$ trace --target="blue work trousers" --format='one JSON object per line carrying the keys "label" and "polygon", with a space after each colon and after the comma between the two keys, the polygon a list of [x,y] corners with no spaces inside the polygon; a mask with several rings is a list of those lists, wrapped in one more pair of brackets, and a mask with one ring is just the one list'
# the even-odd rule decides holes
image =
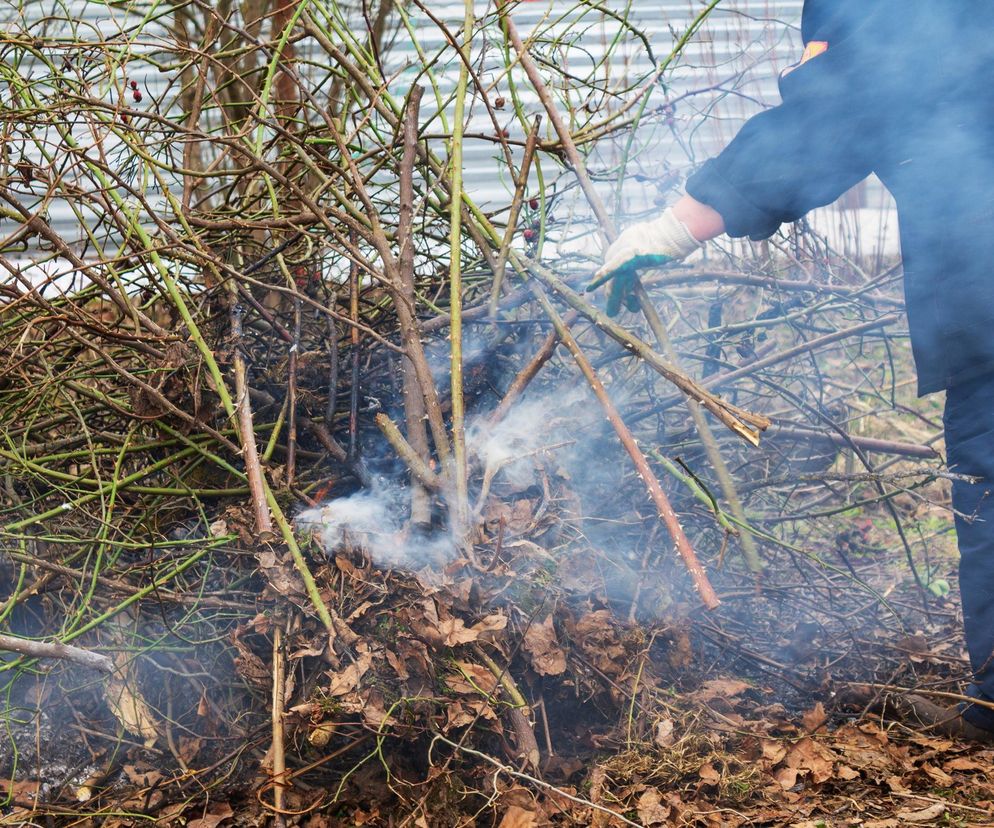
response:
{"label": "blue work trousers", "polygon": [[[981,478],[977,483],[954,481],[952,487],[953,506],[958,513],[955,520],[960,555],[960,583],[966,643],[973,673],[973,681],[967,695],[987,701],[994,700],[994,373],[948,388],[944,420],[948,464],[951,471]],[[964,718],[978,726],[994,731],[994,710],[971,704],[964,711]]]}

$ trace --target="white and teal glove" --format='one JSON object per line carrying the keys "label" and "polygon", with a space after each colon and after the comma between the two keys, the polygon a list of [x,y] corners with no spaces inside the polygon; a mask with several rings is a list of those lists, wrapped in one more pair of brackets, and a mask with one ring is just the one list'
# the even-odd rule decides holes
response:
{"label": "white and teal glove", "polygon": [[684,224],[675,215],[670,207],[659,218],[633,225],[624,230],[608,249],[605,255],[603,264],[586,290],[591,292],[607,282],[612,281],[605,312],[610,316],[616,316],[623,303],[630,310],[638,310],[638,302],[633,292],[639,269],[659,267],[683,259],[702,246],[691,234]]}

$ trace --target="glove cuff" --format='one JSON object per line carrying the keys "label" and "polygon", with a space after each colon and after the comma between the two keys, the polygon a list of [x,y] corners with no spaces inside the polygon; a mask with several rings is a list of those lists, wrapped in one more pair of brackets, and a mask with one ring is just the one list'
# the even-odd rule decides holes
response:
{"label": "glove cuff", "polygon": [[659,242],[659,249],[669,248],[673,251],[671,257],[675,259],[682,259],[702,247],[703,243],[696,239],[681,220],[676,217],[672,208],[667,208],[659,218],[649,223],[653,237]]}

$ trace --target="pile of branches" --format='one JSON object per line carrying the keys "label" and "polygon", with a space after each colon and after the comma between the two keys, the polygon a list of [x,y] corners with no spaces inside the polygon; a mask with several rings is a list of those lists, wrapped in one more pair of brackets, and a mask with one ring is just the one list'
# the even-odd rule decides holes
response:
{"label": "pile of branches", "polygon": [[[98,812],[177,813],[208,790],[249,789],[276,816],[368,797],[373,778],[416,815],[480,811],[520,783],[540,790],[579,772],[567,760],[621,746],[672,749],[657,733],[668,688],[697,689],[694,650],[776,672],[792,687],[817,686],[828,665],[866,661],[852,629],[902,630],[943,589],[917,541],[901,529],[941,470],[927,417],[919,433],[858,437],[856,425],[899,407],[907,359],[892,266],[868,272],[801,226],[744,260],[715,247],[703,261],[649,275],[637,291],[640,313],[610,320],[583,287],[617,225],[594,179],[625,180],[625,160],[604,161],[637,130],[673,121],[672,105],[645,105],[705,15],[695,20],[668,60],[622,89],[600,83],[616,52],[643,38],[630,22],[608,15],[618,37],[589,66],[556,66],[563,39],[540,27],[525,40],[509,2],[450,27],[426,6],[383,3],[374,14],[331,2],[123,9],[111,30],[82,17],[12,22],[3,44],[0,168],[0,471],[0,615],[10,736],[0,753],[17,813],[68,813],[73,795]],[[864,506],[898,529],[920,596],[895,607],[868,561],[866,527],[838,532],[827,518]],[[463,181],[464,147],[491,146],[493,171],[508,182],[507,204],[479,206]],[[790,669],[774,655],[791,643],[782,630],[804,620],[823,636],[823,661]],[[38,727],[53,746],[69,738],[58,773],[32,751]],[[704,741],[670,766],[670,781],[700,766]],[[417,65],[392,65],[389,45],[413,39]],[[604,24],[606,12],[583,4],[570,31]],[[442,38],[437,54],[420,46],[426,16]],[[725,793],[750,774],[731,768]],[[877,658],[869,673],[905,663]],[[604,810],[573,790],[574,804]]]}

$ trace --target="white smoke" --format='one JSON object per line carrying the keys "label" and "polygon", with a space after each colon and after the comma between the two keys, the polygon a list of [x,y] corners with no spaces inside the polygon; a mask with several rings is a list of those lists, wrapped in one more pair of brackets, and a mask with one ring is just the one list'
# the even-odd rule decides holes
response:
{"label": "white smoke", "polygon": [[385,568],[418,569],[427,566],[440,567],[457,557],[457,547],[444,532],[428,536],[418,532],[410,532],[406,521],[410,495],[408,487],[385,482],[377,479],[370,488],[362,490],[350,496],[332,500],[321,506],[304,511],[297,516],[297,523],[300,528],[317,532],[324,548],[329,551],[342,548],[348,543],[365,548],[376,565]]}
{"label": "white smoke", "polygon": [[[599,408],[590,405],[590,394],[584,387],[576,386],[569,392],[539,395],[519,401],[499,423],[491,424],[487,416],[476,417],[467,428],[466,443],[475,481],[482,477],[484,494],[493,482],[513,491],[521,491],[542,481],[538,470],[552,453],[565,463],[582,458],[588,464],[592,447],[576,438],[582,434],[596,443],[599,439],[588,429],[597,418]],[[410,529],[408,522],[411,493],[407,485],[376,478],[369,488],[300,513],[295,521],[302,530],[316,531],[324,548],[330,552],[349,544],[366,549],[377,566],[415,570],[426,567],[439,568],[456,559],[460,553],[458,546],[444,528],[431,533]],[[471,501],[480,495],[479,487],[471,487]]]}

